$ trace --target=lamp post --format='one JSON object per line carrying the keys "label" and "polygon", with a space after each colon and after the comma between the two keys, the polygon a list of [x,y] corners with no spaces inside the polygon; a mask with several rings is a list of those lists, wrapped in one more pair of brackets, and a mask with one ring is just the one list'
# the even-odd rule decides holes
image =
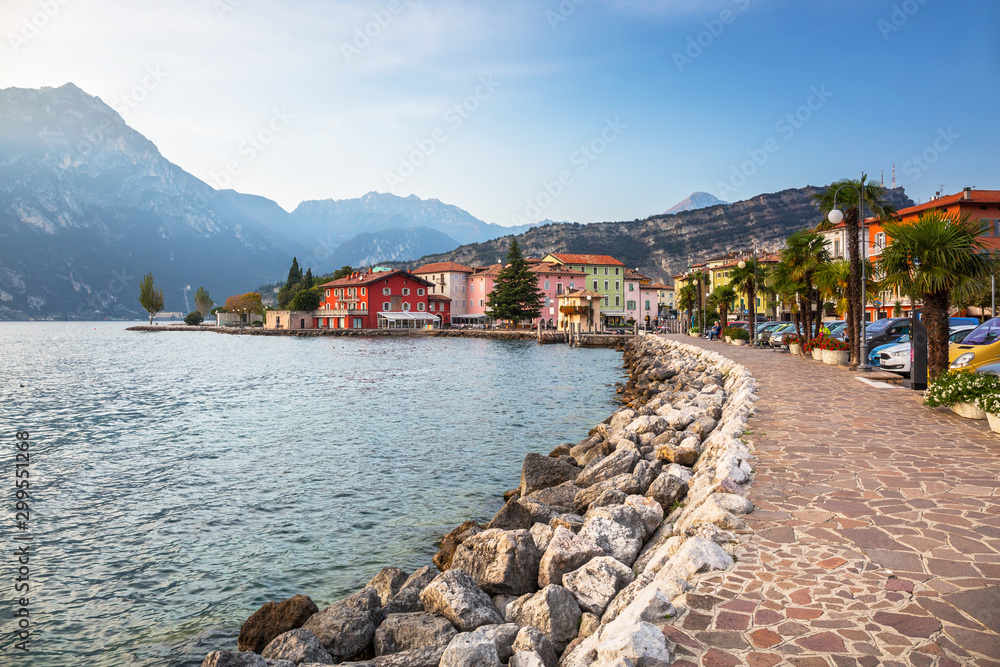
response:
{"label": "lamp post", "polygon": [[[866,272],[866,259],[868,243],[864,243],[865,252],[861,259],[861,276],[862,280],[861,289],[860,336],[860,358],[857,370],[861,372],[870,372],[871,368],[868,363],[867,337],[866,288],[867,277]],[[844,220],[844,214],[836,205],[837,196],[840,190],[846,187],[852,189],[859,195],[859,218],[861,237],[865,232],[863,191],[852,185],[845,184],[835,191],[834,206],[828,215],[828,220],[835,225]],[[859,255],[862,254],[859,247]],[[859,246],[861,242],[859,237]]]}
{"label": "lamp post", "polygon": [[[751,316],[749,324],[750,345],[754,345],[756,338],[756,299],[759,286],[758,283],[757,270],[758,266],[756,252],[756,247],[753,254],[754,263],[754,293],[752,296],[748,294],[749,303]],[[741,270],[747,266],[745,259],[741,259],[738,263],[738,266]]]}

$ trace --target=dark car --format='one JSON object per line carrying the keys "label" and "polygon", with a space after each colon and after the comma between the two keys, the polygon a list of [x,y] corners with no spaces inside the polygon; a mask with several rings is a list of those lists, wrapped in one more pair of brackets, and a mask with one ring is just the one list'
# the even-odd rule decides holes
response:
{"label": "dark car", "polygon": [[871,350],[878,346],[899,341],[901,337],[908,336],[910,332],[911,320],[908,318],[889,318],[880,320],[868,324],[866,329],[867,337],[867,348]]}
{"label": "dark car", "polygon": [[767,344],[772,332],[788,323],[786,322],[777,321],[775,322],[768,322],[758,327],[758,337],[761,344]]}

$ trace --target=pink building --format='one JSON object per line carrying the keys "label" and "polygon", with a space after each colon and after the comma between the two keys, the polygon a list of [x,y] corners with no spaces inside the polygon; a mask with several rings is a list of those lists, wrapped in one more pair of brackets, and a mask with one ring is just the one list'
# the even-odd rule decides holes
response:
{"label": "pink building", "polygon": [[559,264],[538,261],[533,263],[529,271],[537,275],[539,289],[546,295],[541,311],[541,316],[532,321],[532,326],[536,328],[540,319],[545,327],[554,328],[559,322],[559,297],[568,292],[583,288],[587,274]]}
{"label": "pink building", "polygon": [[452,320],[454,324],[469,323],[484,323],[488,320],[487,303],[487,298],[493,289],[494,282],[503,267],[500,263],[487,267],[475,267],[472,273],[466,278],[467,294],[467,304],[465,316],[452,315]]}

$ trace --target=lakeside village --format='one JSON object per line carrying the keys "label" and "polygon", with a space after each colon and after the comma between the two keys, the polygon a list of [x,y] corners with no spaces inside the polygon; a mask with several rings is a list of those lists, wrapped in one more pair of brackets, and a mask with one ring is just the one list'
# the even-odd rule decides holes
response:
{"label": "lakeside village", "polygon": [[[788,342],[807,342],[825,332],[825,322],[868,322],[922,315],[927,303],[951,316],[973,317],[980,321],[992,317],[995,305],[994,253],[1000,249],[1000,190],[963,189],[896,212],[884,199],[884,185],[865,182],[865,209],[873,214],[859,223],[857,181],[834,182],[818,202],[819,209],[833,213],[818,224],[793,233],[779,252],[738,251],[692,264],[669,285],[658,283],[608,254],[549,253],[540,258],[523,258],[515,240],[505,264],[467,266],[452,262],[428,263],[411,271],[380,267],[357,270],[346,266],[327,279],[314,280],[310,269],[303,273],[294,258],[286,283],[277,291],[277,307],[266,307],[259,292],[229,297],[224,307],[214,308],[206,290],[198,289],[197,308],[185,320],[197,324],[211,311],[219,327],[255,326],[273,330],[360,330],[513,327],[521,326],[588,333],[648,331],[719,333],[739,322],[753,343],[759,339],[746,322],[778,321],[796,325]],[[934,264],[943,261],[931,251],[922,266],[907,259],[956,240],[950,230],[965,229],[969,254],[988,258],[989,267],[944,266],[952,275],[951,284],[932,285]],[[151,317],[162,308],[162,296],[147,275],[141,286],[140,300]],[[892,232],[918,249],[893,266]],[[843,325],[840,339],[859,329]]]}

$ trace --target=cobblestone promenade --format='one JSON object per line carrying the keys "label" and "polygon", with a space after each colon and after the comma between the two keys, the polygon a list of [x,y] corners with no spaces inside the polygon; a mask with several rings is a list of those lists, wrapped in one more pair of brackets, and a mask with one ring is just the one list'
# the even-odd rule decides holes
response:
{"label": "cobblestone promenade", "polygon": [[749,438],[756,447],[756,478],[748,496],[760,509],[746,518],[754,534],[745,536],[734,570],[701,578],[695,594],[688,594],[688,610],[663,629],[677,645],[676,665],[735,666],[961,665],[1000,666],[1000,437],[990,432],[985,422],[970,422],[948,412],[923,408],[916,393],[902,388],[877,388],[859,381],[854,373],[790,355],[679,336],[669,337],[718,352],[749,367],[758,381],[758,412],[751,420]]}

